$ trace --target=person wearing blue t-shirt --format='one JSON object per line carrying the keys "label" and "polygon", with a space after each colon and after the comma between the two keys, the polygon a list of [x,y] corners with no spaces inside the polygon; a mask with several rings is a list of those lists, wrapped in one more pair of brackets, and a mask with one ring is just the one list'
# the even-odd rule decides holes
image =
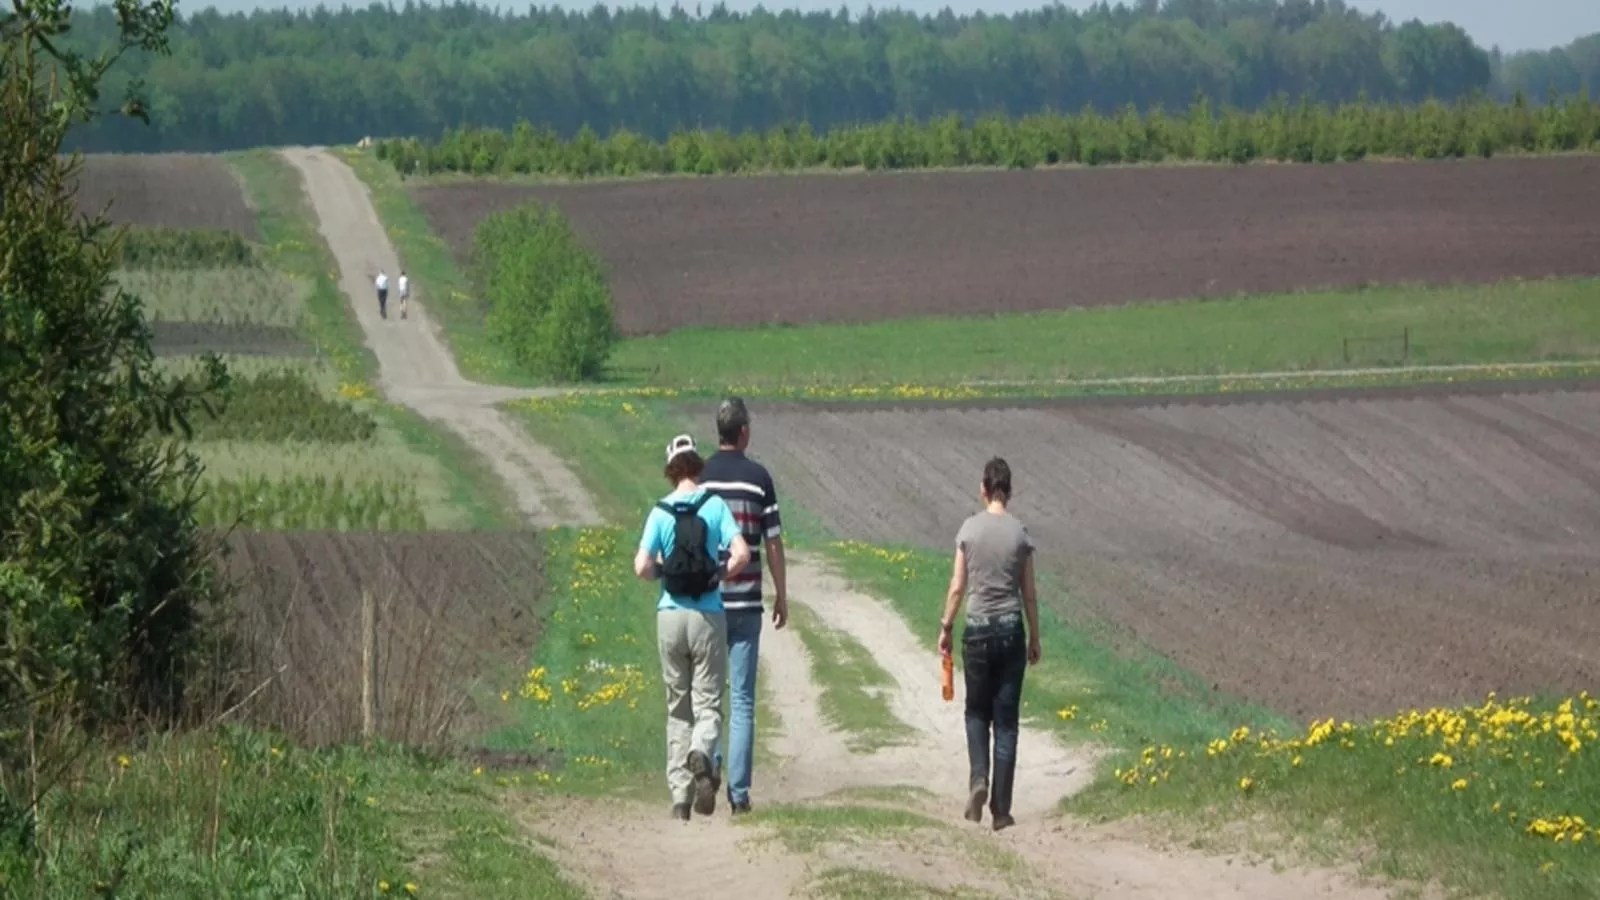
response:
{"label": "person wearing blue t-shirt", "polygon": [[[705,550],[717,571],[709,592],[680,597],[663,588],[657,603],[658,644],[667,699],[667,780],[674,818],[688,821],[691,807],[700,815],[712,815],[721,779],[713,760],[721,737],[722,706],[727,674],[726,626],[720,581],[742,571],[751,554],[726,501],[701,489],[698,480],[704,466],[691,435],[677,435],[667,446],[664,474],[675,489],[661,500],[667,508],[700,505],[695,514],[704,524]],[[636,576],[644,580],[662,580],[662,568],[676,544],[676,516],[657,504],[647,516],[634,564]]]}

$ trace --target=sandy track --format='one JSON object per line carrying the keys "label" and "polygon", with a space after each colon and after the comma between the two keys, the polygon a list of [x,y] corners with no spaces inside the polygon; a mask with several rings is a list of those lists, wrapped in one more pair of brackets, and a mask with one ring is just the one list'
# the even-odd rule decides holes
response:
{"label": "sandy track", "polygon": [[[752,795],[762,805],[826,800],[833,792],[864,787],[921,787],[937,797],[920,811],[959,830],[952,836],[913,841],[865,842],[854,860],[842,844],[825,846],[800,858],[784,852],[765,829],[734,826],[725,812],[685,825],[669,821],[663,803],[642,808],[620,802],[567,802],[524,818],[524,823],[556,848],[557,859],[597,896],[630,900],[673,900],[683,894],[682,875],[693,870],[697,892],[727,888],[753,900],[806,896],[806,885],[828,867],[853,863],[941,887],[983,887],[984,874],[950,849],[949,837],[964,838],[1020,860],[1022,869],[995,894],[1018,897],[1280,900],[1326,896],[1364,900],[1389,896],[1346,872],[1257,866],[1239,857],[1210,856],[1155,846],[1133,837],[1067,820],[1056,811],[1063,797],[1091,782],[1094,759],[1084,748],[1069,748],[1024,723],[1014,804],[1019,826],[997,834],[961,820],[967,767],[960,698],[948,704],[938,696],[938,657],[919,643],[905,622],[881,602],[854,589],[817,559],[792,554],[789,573],[793,601],[807,605],[825,624],[861,640],[896,681],[889,703],[896,717],[914,729],[909,741],[871,754],[854,754],[821,713],[805,649],[794,629],[762,634],[762,677],[771,685],[783,732],[770,747],[781,761],[757,770]],[[930,615],[937,615],[937,598],[930,598]]]}
{"label": "sandy track", "polygon": [[[1032,728],[1023,736],[1015,806],[1021,824],[999,835],[966,826],[959,817],[967,770],[959,703],[944,703],[937,695],[937,657],[916,640],[908,625],[879,601],[855,591],[818,561],[796,554],[790,561],[790,592],[828,625],[864,643],[896,681],[890,706],[915,734],[908,743],[868,756],[853,754],[821,715],[809,660],[795,631],[765,632],[761,661],[784,732],[774,748],[782,761],[758,771],[754,793],[762,805],[809,800],[849,787],[919,785],[939,794],[935,815],[1017,855],[1026,862],[1029,873],[1007,887],[1011,896],[1138,898],[1292,898],[1332,894],[1350,898],[1378,897],[1337,874],[1236,866],[1232,860],[1156,850],[1136,842],[1061,822],[1054,812],[1062,796],[1089,782],[1093,759],[1081,749],[1064,748]],[[341,267],[341,281],[380,364],[380,386],[388,395],[461,432],[511,485],[530,520],[597,522],[593,506],[569,469],[490,407],[520,392],[474,385],[462,378],[413,291],[411,320],[379,319],[369,282],[378,265],[395,274],[397,263],[362,185],[344,164],[322,151],[295,149],[283,153],[302,172],[325,236]],[[565,800],[555,809],[519,809],[524,827],[543,836],[559,863],[597,897],[676,900],[693,884],[692,894],[724,889],[753,900],[798,896],[824,865],[866,864],[935,885],[972,882],[972,873],[944,847],[888,847],[841,857],[834,851],[798,855],[771,843],[758,847],[739,838],[752,835],[723,816],[684,825],[667,819],[665,805]]]}
{"label": "sandy track", "polygon": [[543,392],[474,384],[461,376],[426,308],[427,286],[414,283],[407,320],[398,319],[398,290],[391,286],[390,319],[379,317],[373,280],[381,268],[395,285],[401,267],[373,208],[367,189],[343,162],[319,148],[292,148],[281,152],[300,172],[324,237],[339,266],[340,288],[349,299],[379,366],[379,387],[385,395],[454,430],[483,455],[516,498],[518,507],[534,525],[599,524],[600,519],[577,478],[559,458],[528,438],[493,405],[520,396],[532,396]]}

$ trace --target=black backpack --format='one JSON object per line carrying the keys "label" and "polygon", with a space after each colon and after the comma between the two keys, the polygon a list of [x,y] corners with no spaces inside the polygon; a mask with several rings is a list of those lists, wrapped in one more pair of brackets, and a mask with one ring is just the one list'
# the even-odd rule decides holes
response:
{"label": "black backpack", "polygon": [[675,518],[674,544],[664,558],[660,569],[664,589],[673,597],[699,597],[714,589],[720,581],[721,564],[707,550],[706,524],[697,514],[711,495],[705,494],[694,502],[669,504],[663,501],[656,505]]}

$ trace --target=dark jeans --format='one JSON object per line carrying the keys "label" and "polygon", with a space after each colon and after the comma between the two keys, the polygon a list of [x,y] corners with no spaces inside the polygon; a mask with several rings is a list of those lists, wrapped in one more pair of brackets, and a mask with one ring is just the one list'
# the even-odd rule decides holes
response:
{"label": "dark jeans", "polygon": [[[966,689],[965,718],[972,785],[989,780],[990,809],[994,816],[1011,815],[1019,728],[1019,713],[1022,687],[1027,664],[1026,635],[1020,612],[982,619],[969,618],[963,636],[963,663]],[[991,726],[993,766],[991,778]]]}
{"label": "dark jeans", "polygon": [[387,289],[381,289],[377,291],[380,311],[380,316],[386,318],[386,306],[388,294]]}

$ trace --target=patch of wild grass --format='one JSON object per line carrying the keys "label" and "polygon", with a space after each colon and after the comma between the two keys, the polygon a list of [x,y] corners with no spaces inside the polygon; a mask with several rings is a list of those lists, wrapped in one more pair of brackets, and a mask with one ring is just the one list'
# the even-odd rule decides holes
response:
{"label": "patch of wild grass", "polygon": [[643,786],[666,792],[660,779],[665,750],[664,714],[656,625],[657,586],[635,579],[631,563],[638,536],[631,528],[561,528],[549,533],[546,580],[549,598],[544,632],[521,678],[500,688],[499,701],[507,707],[513,724],[487,741],[490,748],[554,753],[557,771],[531,775],[537,783],[585,793]]}
{"label": "patch of wild grass", "polygon": [[[684,389],[739,385],[746,389],[823,385],[955,384],[966,380],[1036,380],[1168,375],[1204,375],[1417,364],[1491,364],[1600,359],[1600,305],[1593,303],[1594,280],[1552,280],[1457,287],[1404,286],[1072,309],[1044,313],[970,317],[922,317],[871,323],[737,329],[683,329],[659,336],[631,338],[619,344],[609,363],[617,373],[650,372],[649,383]],[[1409,328],[1409,354],[1401,335]]]}
{"label": "patch of wild grass", "polygon": [[303,750],[272,734],[236,727],[150,737],[134,748],[93,751],[82,759],[71,781],[47,795],[39,816],[38,852],[30,856],[11,848],[0,850],[0,895],[36,897],[45,900],[102,896],[211,899],[217,897],[439,897],[576,898],[582,895],[561,879],[553,864],[530,849],[498,808],[491,787],[458,764],[427,759],[388,746]]}
{"label": "patch of wild grass", "polygon": [[307,302],[314,288],[310,281],[269,269],[232,269],[164,270],[119,270],[113,278],[124,291],[139,296],[150,321],[176,321],[217,324],[273,326],[301,329],[307,322]]}

